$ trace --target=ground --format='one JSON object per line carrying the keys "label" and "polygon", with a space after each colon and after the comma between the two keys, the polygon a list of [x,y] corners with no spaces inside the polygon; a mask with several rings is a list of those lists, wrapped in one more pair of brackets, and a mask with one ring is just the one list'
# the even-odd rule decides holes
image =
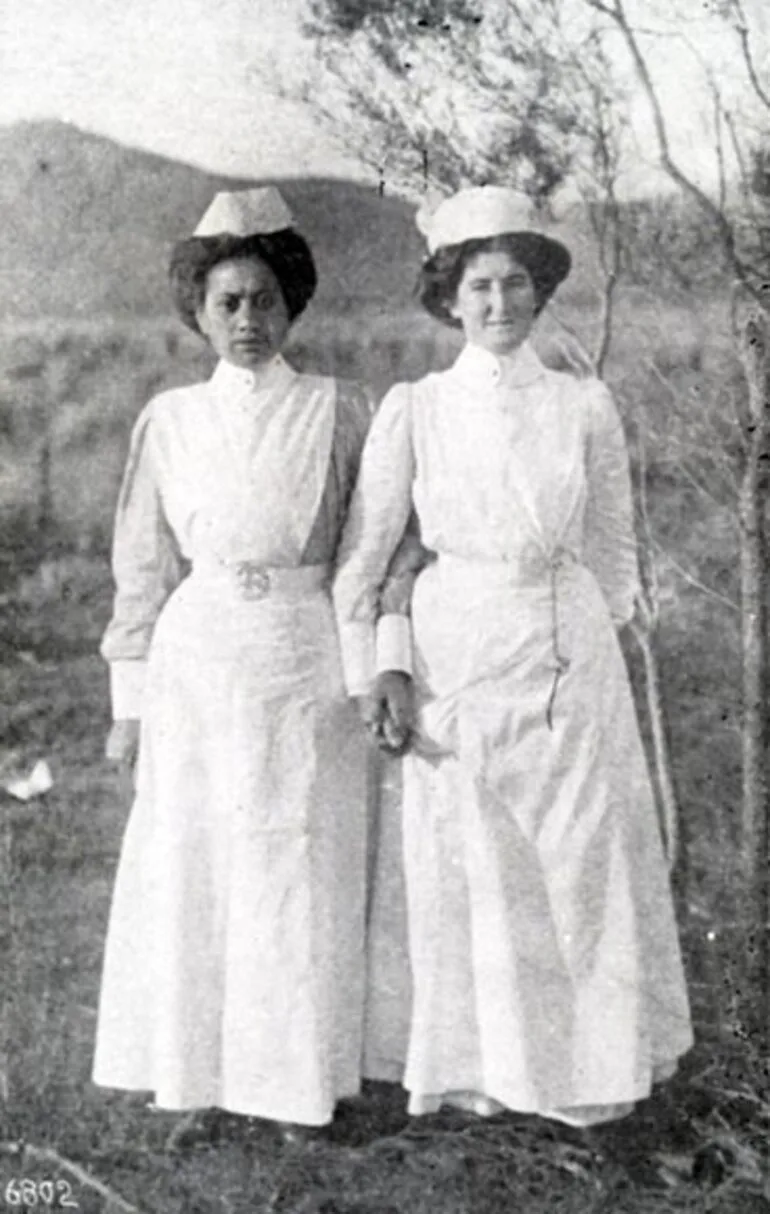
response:
{"label": "ground", "polygon": [[[627,422],[638,490],[646,469],[650,549],[658,571],[661,620],[657,642],[688,868],[677,873],[677,902],[698,1040],[676,1080],[616,1129],[583,1136],[535,1119],[507,1117],[471,1126],[447,1117],[406,1124],[403,1095],[395,1088],[369,1087],[359,1103],[343,1109],[331,1142],[286,1150],[264,1125],[206,1152],[171,1157],[163,1148],[174,1119],[149,1111],[146,1098],[97,1091],[89,1082],[101,959],[111,887],[127,810],[125,793],[101,757],[108,719],[106,672],[96,652],[112,595],[107,559],[113,507],[133,419],[153,391],[205,374],[198,346],[155,322],[126,329],[99,323],[83,331],[44,322],[34,333],[0,332],[0,739],[0,785],[6,764],[46,757],[56,780],[50,793],[25,805],[0,792],[0,1076],[6,1116],[0,1131],[0,1211],[64,1206],[67,1184],[83,1212],[138,1210],[143,1214],[542,1214],[756,1214],[770,1207],[766,1146],[770,1129],[770,1065],[748,1023],[769,994],[741,987],[748,942],[739,922],[740,674],[736,509],[741,450],[730,402],[744,388],[730,345],[724,303],[698,299],[676,307],[636,291],[623,299],[608,376]],[[330,319],[295,340],[294,362],[384,387],[447,361],[446,336],[410,317]],[[575,298],[562,312],[570,330],[584,333],[596,300]],[[632,674],[641,708],[645,693],[631,651]],[[552,355],[562,351],[564,332],[556,325]]]}
{"label": "ground", "polygon": [[266,1125],[233,1132],[217,1148],[173,1156],[164,1147],[174,1118],[148,1109],[148,1098],[99,1091],[89,1081],[100,964],[111,885],[126,813],[125,792],[101,757],[108,712],[105,671],[95,649],[109,604],[110,576],[105,561],[70,558],[33,570],[5,594],[0,635],[3,752],[48,758],[56,781],[50,794],[24,804],[1,793],[5,914],[12,930],[6,936],[3,990],[7,1101],[0,1151],[0,1209],[64,1208],[68,1198],[85,1214],[132,1209],[147,1214],[498,1214],[671,1214],[682,1211],[753,1214],[770,1208],[770,1182],[764,1166],[770,1111],[767,1061],[740,1027],[725,957],[700,948],[700,932],[684,931],[699,1042],[676,1080],[623,1124],[585,1134],[532,1118],[507,1116],[473,1124],[445,1115],[408,1122],[399,1088],[370,1084],[360,1100],[342,1109],[329,1141],[285,1148]]}

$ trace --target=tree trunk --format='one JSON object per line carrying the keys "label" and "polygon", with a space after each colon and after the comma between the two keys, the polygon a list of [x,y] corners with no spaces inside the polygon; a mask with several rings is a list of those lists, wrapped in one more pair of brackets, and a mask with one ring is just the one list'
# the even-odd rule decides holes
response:
{"label": "tree trunk", "polygon": [[638,432],[640,466],[637,487],[637,500],[642,537],[639,553],[640,592],[630,629],[643,659],[645,702],[652,746],[653,778],[662,840],[677,902],[680,922],[689,916],[688,882],[688,856],[682,830],[672,765],[664,699],[661,684],[656,639],[659,616],[659,596],[652,537],[647,505],[647,467],[646,446],[641,428]]}
{"label": "tree trunk", "polygon": [[767,762],[768,733],[767,628],[767,552],[763,504],[757,483],[757,461],[754,453],[750,453],[741,490],[741,572],[743,695],[741,864],[743,872],[743,902],[748,970],[748,984],[756,999],[769,991],[770,972],[767,932],[770,907],[768,900],[768,795]]}
{"label": "tree trunk", "polygon": [[642,656],[645,679],[645,695],[648,721],[652,745],[653,775],[658,802],[660,830],[670,872],[678,871],[680,880],[683,884],[685,855],[681,846],[681,831],[673,777],[657,655],[653,632],[635,620],[632,624],[632,632]]}
{"label": "tree trunk", "polygon": [[768,475],[767,458],[770,447],[770,323],[767,316],[754,314],[746,323],[741,336],[741,352],[749,388],[749,406],[744,425],[746,448],[744,472],[740,492],[742,649],[743,677],[741,866],[742,870],[741,909],[746,964],[745,1019],[762,1038],[770,1036],[766,1003],[770,989],[770,942],[767,923],[770,918],[770,854],[768,828],[768,745],[770,741],[768,698],[768,593],[770,589],[766,516]]}

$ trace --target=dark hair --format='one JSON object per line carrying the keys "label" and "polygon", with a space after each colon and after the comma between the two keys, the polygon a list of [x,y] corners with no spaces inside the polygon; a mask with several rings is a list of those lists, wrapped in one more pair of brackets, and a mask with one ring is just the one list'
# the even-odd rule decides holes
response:
{"label": "dark hair", "polygon": [[275,275],[285,301],[291,322],[305,309],[313,295],[317,284],[317,274],[311,251],[305,239],[290,227],[277,232],[240,237],[228,234],[203,237],[192,237],[178,242],[172,249],[169,268],[169,278],[173,302],[183,322],[194,331],[200,332],[196,315],[204,301],[208,274],[215,265],[230,259],[259,258]]}
{"label": "dark hair", "polygon": [[481,252],[507,252],[529,272],[534,290],[537,316],[544,307],[558,286],[568,275],[571,265],[571,257],[566,247],[559,242],[537,233],[523,232],[473,239],[440,248],[423,264],[417,286],[418,296],[424,308],[437,319],[454,327],[460,327],[461,322],[450,314],[450,309],[456,298],[457,291],[469,262]]}

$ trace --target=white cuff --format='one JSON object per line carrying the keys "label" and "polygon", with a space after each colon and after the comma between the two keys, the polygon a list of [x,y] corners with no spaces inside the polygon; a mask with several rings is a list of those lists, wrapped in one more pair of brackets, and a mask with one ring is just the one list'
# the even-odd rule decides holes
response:
{"label": "white cuff", "polygon": [[140,659],[114,661],[110,663],[110,689],[113,720],[136,719],[141,718],[141,712],[147,661]]}
{"label": "white cuff", "polygon": [[340,627],[339,636],[344,682],[350,696],[364,695],[370,690],[375,671],[375,637],[374,626],[369,622],[352,621]]}
{"label": "white cuff", "polygon": [[413,670],[411,621],[407,616],[399,614],[385,614],[377,621],[376,642],[376,667],[377,673],[393,670],[400,671],[411,675]]}

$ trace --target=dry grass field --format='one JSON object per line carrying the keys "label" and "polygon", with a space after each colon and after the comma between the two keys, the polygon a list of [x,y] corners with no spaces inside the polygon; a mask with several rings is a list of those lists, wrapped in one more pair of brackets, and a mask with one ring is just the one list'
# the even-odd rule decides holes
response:
{"label": "dry grass field", "polygon": [[[676,887],[699,1042],[675,1083],[616,1129],[582,1135],[524,1117],[504,1117],[470,1128],[444,1115],[406,1126],[400,1092],[377,1087],[343,1112],[331,1142],[302,1149],[280,1148],[266,1127],[189,1157],[164,1153],[169,1118],[147,1110],[146,1100],[97,1091],[88,1083],[102,945],[114,869],[127,808],[123,792],[100,756],[108,723],[105,672],[95,650],[110,607],[109,541],[113,508],[132,421],[152,392],[206,373],[207,354],[170,322],[17,325],[0,331],[0,762],[49,760],[56,783],[47,795],[23,805],[0,793],[4,911],[10,924],[2,960],[7,1101],[0,1159],[0,1208],[44,1208],[46,1190],[7,1188],[16,1177],[68,1182],[82,1212],[134,1209],[149,1214],[499,1214],[671,1214],[675,1211],[758,1214],[770,1203],[766,1153],[770,1122],[769,1065],[744,1030],[733,963],[746,946],[734,927],[739,758],[739,618],[737,610],[736,480],[741,449],[730,403],[742,385],[719,302],[666,304],[637,290],[621,298],[616,341],[607,374],[626,419],[636,476],[647,500],[645,531],[660,582],[659,652],[688,864]],[[452,339],[413,315],[390,316],[315,320],[293,334],[294,363],[368,381],[378,393],[397,378],[412,378],[452,356]],[[591,302],[572,294],[542,331],[546,357],[564,364],[590,335]],[[39,1154],[48,1148],[111,1188],[113,1199]],[[637,655],[629,649],[629,662],[643,708]]]}

